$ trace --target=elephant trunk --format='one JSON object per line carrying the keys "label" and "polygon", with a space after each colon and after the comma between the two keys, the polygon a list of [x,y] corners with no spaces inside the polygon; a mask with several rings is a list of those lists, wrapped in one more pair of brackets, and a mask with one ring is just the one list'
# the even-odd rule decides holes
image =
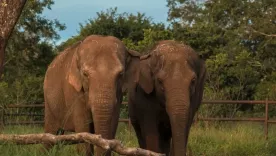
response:
{"label": "elephant trunk", "polygon": [[189,128],[189,123],[190,104],[189,91],[184,91],[181,89],[175,88],[177,89],[172,89],[167,92],[167,100],[166,107],[170,120],[172,131],[172,140],[171,155],[177,156],[181,156],[186,155],[186,149],[188,138],[189,131],[190,127]]}
{"label": "elephant trunk", "polygon": [[[100,134],[103,138],[108,139],[113,139],[114,129],[113,125],[114,119],[112,118],[117,116],[115,115],[116,109],[116,105],[117,101],[116,97],[116,93],[111,88],[113,87],[105,86],[101,86],[101,87],[97,89],[97,91],[94,96],[92,103],[91,102],[92,107],[93,123],[94,121],[95,134]],[[101,155],[104,153],[103,149],[97,147],[96,153],[98,153],[95,155]],[[105,153],[108,155],[110,154]]]}

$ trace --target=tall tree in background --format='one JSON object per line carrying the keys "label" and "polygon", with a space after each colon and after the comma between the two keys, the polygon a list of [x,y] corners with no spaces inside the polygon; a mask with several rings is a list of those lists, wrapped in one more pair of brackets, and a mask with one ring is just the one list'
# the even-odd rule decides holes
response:
{"label": "tall tree in background", "polygon": [[4,66],[3,68],[4,63],[5,49],[8,41],[10,37],[12,30],[13,32],[14,27],[20,16],[26,2],[26,0],[1,0],[0,3],[0,79],[1,77],[3,72]]}
{"label": "tall tree in background", "polygon": [[[79,33],[75,36],[62,43],[59,47],[60,51],[66,47],[92,34],[105,35],[109,35],[114,36],[124,41],[128,45],[135,50],[141,50],[143,45],[144,46],[148,45],[143,41],[145,38],[145,34],[151,35],[151,39],[164,39],[169,36],[169,30],[168,32],[163,23],[154,23],[150,17],[148,17],[144,14],[137,12],[137,14],[128,13],[124,12],[123,13],[119,13],[116,7],[114,8],[110,8],[106,10],[97,13],[97,17],[92,19],[88,19],[85,24],[80,24],[80,28]],[[144,43],[138,43],[143,42]]]}
{"label": "tall tree in background", "polygon": [[275,19],[276,13],[276,1],[272,0],[258,1],[254,1],[242,0],[238,1],[226,0],[167,0],[169,8],[169,19],[172,23],[175,38],[179,40],[183,40],[199,51],[202,57],[206,60],[209,67],[209,76],[208,81],[211,87],[217,86],[216,90],[224,90],[225,94],[224,98],[231,99],[253,99],[256,91],[256,86],[276,69],[276,53],[276,39],[271,36],[263,34],[276,34],[276,23]]}
{"label": "tall tree in background", "polygon": [[[171,21],[175,39],[184,41],[194,47],[206,61],[208,72],[205,94],[205,99],[219,99],[242,100],[265,99],[269,94],[272,101],[276,96],[276,90],[272,80],[276,78],[276,63],[276,38],[272,36],[276,33],[276,0],[253,1],[245,0],[234,1],[232,0],[167,0],[169,9],[169,16],[168,20]],[[242,109],[245,108],[243,104]]]}
{"label": "tall tree in background", "polygon": [[42,13],[46,9],[51,9],[51,7],[54,3],[54,0],[28,0],[26,3],[19,19],[14,28],[6,48],[4,65],[5,69],[2,76],[3,81],[0,82],[0,104],[21,103],[30,104],[43,102],[43,83],[44,75],[48,65],[52,60],[56,53],[54,42],[60,38],[57,32],[65,29],[65,26],[57,20],[52,20],[45,18]]}

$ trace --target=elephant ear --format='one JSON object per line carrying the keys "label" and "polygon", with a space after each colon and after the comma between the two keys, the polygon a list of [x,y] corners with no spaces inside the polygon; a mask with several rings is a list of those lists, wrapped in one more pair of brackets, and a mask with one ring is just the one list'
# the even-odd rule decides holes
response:
{"label": "elephant ear", "polygon": [[151,70],[149,62],[150,60],[150,56],[152,55],[148,54],[147,55],[141,56],[140,59],[140,65],[139,80],[139,84],[144,91],[148,94],[150,94],[153,90],[154,89],[153,80],[151,74]]}
{"label": "elephant ear", "polygon": [[195,95],[194,99],[196,104],[196,110],[197,110],[202,100],[203,94],[204,86],[206,75],[206,69],[205,62],[202,60],[200,60],[199,63],[198,72],[199,72],[198,76],[199,75],[197,84],[196,85]]}
{"label": "elephant ear", "polygon": [[138,81],[139,64],[140,60],[139,61],[140,55],[141,54],[137,52],[132,50],[127,50],[127,52],[126,67],[124,79],[122,90],[124,94],[127,90],[129,88],[133,85],[135,85]]}
{"label": "elephant ear", "polygon": [[73,55],[72,58],[72,59],[69,70],[67,77],[67,79],[70,85],[71,84],[78,92],[80,91],[82,87],[81,76],[78,64],[79,59],[78,56],[78,50],[79,46],[78,44],[76,48],[73,49],[75,50]]}

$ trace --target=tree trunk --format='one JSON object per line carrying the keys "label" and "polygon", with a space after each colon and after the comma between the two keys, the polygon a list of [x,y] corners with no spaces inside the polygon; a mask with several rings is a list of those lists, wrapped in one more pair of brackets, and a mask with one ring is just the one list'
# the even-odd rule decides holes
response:
{"label": "tree trunk", "polygon": [[4,66],[3,68],[4,62],[4,58],[5,50],[8,40],[10,37],[15,25],[19,18],[26,2],[26,0],[0,0],[0,79],[1,77],[3,72]]}

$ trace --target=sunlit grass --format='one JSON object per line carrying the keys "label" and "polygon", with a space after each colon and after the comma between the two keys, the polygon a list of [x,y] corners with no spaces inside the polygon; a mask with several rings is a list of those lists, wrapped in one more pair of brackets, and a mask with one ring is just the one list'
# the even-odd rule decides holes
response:
{"label": "sunlit grass", "polygon": [[269,128],[269,139],[265,141],[264,134],[263,125],[258,123],[254,123],[224,124],[219,125],[212,122],[212,126],[204,127],[198,124],[193,126],[191,130],[191,133],[189,141],[189,148],[191,148],[193,155],[198,156],[276,156],[276,139],[275,126]]}
{"label": "sunlit grass", "polygon": [[[204,125],[206,124],[198,123],[192,127],[188,146],[193,156],[276,156],[276,127],[274,126],[269,128],[269,137],[267,141],[264,138],[264,132],[262,124],[254,123],[225,124],[221,124],[210,122],[210,126]],[[42,156],[46,155],[53,156],[74,156],[78,155],[75,148],[75,145],[70,145],[60,146],[59,149],[57,145],[48,153],[44,155],[40,153],[40,149],[41,145],[21,145],[5,144],[0,146],[0,155],[7,156]],[[134,130],[130,133],[127,126],[122,122],[118,127],[116,138],[122,141],[123,145],[127,147],[137,147],[138,145]],[[2,133],[7,134],[16,134],[39,133],[43,132],[42,126],[6,126],[2,132]]]}

